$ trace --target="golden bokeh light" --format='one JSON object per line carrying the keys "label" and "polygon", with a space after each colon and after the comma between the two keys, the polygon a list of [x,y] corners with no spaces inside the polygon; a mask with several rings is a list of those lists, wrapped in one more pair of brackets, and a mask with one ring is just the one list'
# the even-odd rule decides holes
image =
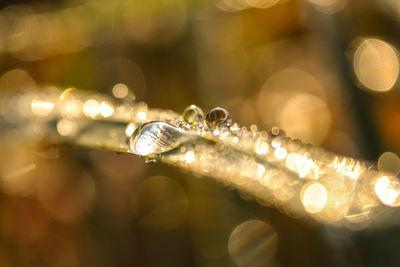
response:
{"label": "golden bokeh light", "polygon": [[247,9],[249,7],[245,0],[216,0],[216,7],[223,11],[228,12],[236,12]]}
{"label": "golden bokeh light", "polygon": [[278,0],[245,0],[245,1],[250,7],[261,8],[268,8],[278,3],[280,1]]}
{"label": "golden bokeh light", "polygon": [[70,120],[66,119],[61,119],[57,124],[57,129],[58,133],[62,136],[68,136],[72,135],[77,132],[77,127],[76,123]]}
{"label": "golden bokeh light", "polygon": [[283,107],[280,114],[280,125],[287,133],[287,134],[293,138],[298,138],[305,142],[311,142],[317,144],[322,142],[329,129],[331,122],[331,118],[329,110],[326,103],[316,96],[309,94],[297,94],[287,100]]}
{"label": "golden bokeh light", "polygon": [[188,151],[187,153],[186,151],[185,158],[186,163],[190,164],[194,162],[195,160],[195,155],[193,151]]}
{"label": "golden bokeh light", "polygon": [[382,40],[374,38],[368,38],[360,41],[357,46],[353,60],[353,67],[358,80],[366,88],[375,92],[385,92],[391,90],[397,81],[399,74],[399,59],[397,50],[390,44]]}
{"label": "golden bokeh light", "polygon": [[31,103],[31,110],[33,114],[39,117],[47,117],[53,111],[55,104],[51,102],[37,99],[33,99]]}
{"label": "golden bokeh light", "polygon": [[375,184],[375,191],[380,200],[386,205],[394,207],[396,207],[400,205],[400,185],[397,179],[386,176],[383,176],[378,179]]}
{"label": "golden bokeh light", "polygon": [[143,111],[137,113],[137,118],[143,121],[145,121],[147,118],[147,113]]}
{"label": "golden bokeh light", "polygon": [[394,176],[396,176],[400,171],[400,161],[399,157],[395,154],[391,152],[384,152],[379,158],[377,164],[378,170],[387,173],[389,173]]}
{"label": "golden bokeh light", "polygon": [[216,1],[216,6],[223,11],[228,12],[236,12],[244,10],[250,8],[256,8],[263,9],[271,7],[278,3],[279,3],[280,0],[218,0],[220,1]]}
{"label": "golden bokeh light", "polygon": [[100,113],[100,105],[98,101],[94,99],[88,99],[83,105],[83,113],[88,117],[94,118],[95,117]]}
{"label": "golden bokeh light", "polygon": [[125,133],[127,137],[131,137],[133,133],[137,127],[138,126],[134,123],[130,123],[126,126],[125,131]]}
{"label": "golden bokeh light", "polygon": [[276,72],[269,77],[262,87],[257,100],[257,106],[259,115],[266,127],[278,126],[283,129],[287,134],[293,138],[298,138],[303,141],[318,144],[323,141],[331,126],[331,111],[326,102],[325,89],[321,84],[320,78],[304,70],[295,68],[286,68]]}
{"label": "golden bokeh light", "polygon": [[399,16],[400,14],[400,2],[397,0],[383,0],[381,1],[376,1],[385,11],[392,14],[396,16]]}
{"label": "golden bokeh light", "polygon": [[258,220],[252,220],[241,223],[234,229],[229,238],[228,249],[229,254],[235,263],[240,266],[267,266],[272,262],[278,247],[278,236],[276,232],[268,223]]}
{"label": "golden bokeh light", "polygon": [[118,83],[114,85],[112,89],[112,93],[114,96],[115,97],[121,99],[127,97],[129,92],[129,88],[124,84],[122,83]]}
{"label": "golden bokeh light", "polygon": [[260,139],[256,142],[258,142],[258,145],[256,147],[256,153],[259,154],[267,154],[269,150],[269,148],[268,143],[264,140]]}
{"label": "golden bokeh light", "polygon": [[336,13],[340,11],[345,8],[346,4],[347,4],[347,0],[308,0],[315,8],[316,9],[321,12],[331,14]]}
{"label": "golden bokeh light", "polygon": [[279,147],[275,149],[274,154],[274,155],[276,159],[281,160],[285,159],[287,155],[287,151],[286,149],[282,147]]}
{"label": "golden bokeh light", "polygon": [[[324,266],[330,263],[359,266],[371,248],[360,244],[359,240],[380,239],[381,231],[374,231],[374,227],[398,226],[397,209],[400,205],[400,146],[399,42],[395,36],[400,26],[400,0],[324,0],[216,0],[202,1],[180,0],[112,0],[20,1],[6,1],[0,9],[0,128],[0,234],[0,266],[96,266],[100,265],[159,266]],[[353,238],[351,231],[363,229],[369,229]],[[387,253],[382,253],[388,266],[392,263]],[[380,37],[362,38],[359,34],[373,34]]]}
{"label": "golden bokeh light", "polygon": [[312,213],[312,214],[317,213],[324,209],[328,199],[328,193],[326,188],[320,183],[316,182],[311,182],[313,183],[309,183],[304,186],[303,191],[301,195],[301,200],[303,205],[307,212]]}
{"label": "golden bokeh light", "polygon": [[290,153],[287,157],[286,162],[286,166],[291,170],[295,172],[299,175],[300,178],[304,178],[306,177],[312,179],[318,179],[319,177],[319,169],[317,165],[305,154],[304,155],[296,153]]}
{"label": "golden bokeh light", "polygon": [[263,177],[263,176],[265,172],[265,167],[263,165],[259,164],[257,164],[257,174],[256,174],[259,180],[260,179]]}
{"label": "golden bokeh light", "polygon": [[83,107],[82,101],[78,100],[69,99],[68,101],[62,101],[60,105],[60,111],[63,116],[70,117],[76,117],[80,115],[82,111]]}
{"label": "golden bokeh light", "polygon": [[114,112],[114,108],[112,104],[108,101],[102,101],[100,104],[99,108],[100,110],[100,114],[105,118],[110,117]]}

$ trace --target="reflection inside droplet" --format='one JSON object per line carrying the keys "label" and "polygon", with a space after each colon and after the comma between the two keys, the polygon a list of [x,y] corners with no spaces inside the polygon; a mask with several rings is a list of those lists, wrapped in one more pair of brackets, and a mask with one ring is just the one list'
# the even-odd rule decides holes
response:
{"label": "reflection inside droplet", "polygon": [[206,117],[206,122],[209,127],[214,129],[220,127],[226,127],[231,125],[231,118],[230,114],[227,110],[223,108],[218,107],[209,111]]}
{"label": "reflection inside droplet", "polygon": [[183,112],[183,117],[185,121],[190,122],[199,122],[203,120],[204,120],[204,114],[201,108],[195,105],[189,105]]}
{"label": "reflection inside droplet", "polygon": [[273,258],[276,252],[278,245],[278,236],[274,229],[268,224],[262,221],[256,220],[251,220],[241,224],[235,228],[230,237],[228,245],[228,251],[234,262],[240,266],[266,266]]}
{"label": "reflection inside droplet", "polygon": [[185,133],[183,130],[164,122],[150,122],[142,125],[135,130],[129,142],[129,151],[138,155],[143,156],[156,153],[156,154],[166,152],[171,150],[175,148],[185,140]]}

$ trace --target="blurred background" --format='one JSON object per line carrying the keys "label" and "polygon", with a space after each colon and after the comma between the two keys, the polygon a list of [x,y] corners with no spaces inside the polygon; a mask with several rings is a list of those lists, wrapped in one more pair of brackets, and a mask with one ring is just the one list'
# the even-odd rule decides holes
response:
{"label": "blurred background", "polygon": [[[221,105],[231,112],[233,120],[247,126],[254,124],[266,131],[274,126],[282,127],[288,135],[344,155],[377,161],[384,165],[399,165],[400,135],[400,91],[399,84],[400,0],[66,0],[24,0],[12,1],[2,0],[0,6],[0,92],[12,90],[34,90],[46,85],[65,87],[73,86],[83,90],[111,94],[113,86],[127,87],[151,107],[168,108],[181,113],[189,104],[197,104],[206,110]],[[58,267],[91,266],[400,266],[400,218],[394,217],[391,227],[347,230],[318,224],[302,218],[293,218],[272,207],[264,207],[247,200],[246,195],[228,189],[205,177],[198,177],[161,164],[145,164],[144,160],[132,155],[121,155],[111,152],[68,147],[44,147],[28,145],[6,129],[1,129],[0,151],[0,266],[47,266]]]}

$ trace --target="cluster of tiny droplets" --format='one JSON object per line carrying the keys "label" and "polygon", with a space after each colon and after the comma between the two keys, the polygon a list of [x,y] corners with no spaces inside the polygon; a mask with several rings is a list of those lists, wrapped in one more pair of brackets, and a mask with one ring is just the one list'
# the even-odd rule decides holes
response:
{"label": "cluster of tiny droplets", "polygon": [[[176,142],[163,152],[174,149],[174,153],[164,155],[164,161],[189,169],[195,172],[215,177],[225,184],[239,189],[244,197],[253,197],[262,204],[273,205],[294,216],[304,215],[305,212],[322,221],[338,224],[344,224],[351,228],[365,226],[371,219],[373,208],[380,204],[379,195],[373,185],[381,178],[379,173],[366,163],[347,157],[342,157],[313,146],[286,137],[284,131],[274,127],[270,132],[260,131],[253,125],[249,129],[240,126],[236,123],[232,123],[229,112],[222,108],[212,109],[205,117],[202,109],[192,104],[183,113],[183,120],[174,121],[174,126],[185,131],[182,137],[189,135],[200,136],[215,143],[213,145],[195,144],[188,142],[183,137],[181,142]],[[384,190],[394,190],[389,180],[385,185]],[[397,206],[398,193],[390,206]]]}
{"label": "cluster of tiny droplets", "polygon": [[229,112],[222,108],[214,108],[205,115],[201,108],[192,105],[185,109],[182,116],[169,110],[148,109],[146,103],[129,100],[114,99],[101,95],[89,95],[71,88],[61,91],[54,88],[50,88],[42,93],[32,93],[16,94],[2,103],[3,109],[1,113],[10,121],[29,121],[33,124],[37,122],[56,121],[59,135],[73,138],[74,134],[85,121],[106,121],[126,123],[125,135],[129,138],[129,152],[150,158],[154,158],[191,171],[213,177],[223,183],[239,190],[244,198],[252,197],[262,204],[275,206],[293,216],[308,214],[321,221],[337,224],[345,224],[351,228],[367,225],[379,204],[395,207],[400,205],[400,187],[396,178],[388,174],[378,172],[373,165],[348,157],[343,157],[316,147],[288,138],[282,130],[275,128],[268,132],[261,131],[253,124],[249,129],[232,122]]}

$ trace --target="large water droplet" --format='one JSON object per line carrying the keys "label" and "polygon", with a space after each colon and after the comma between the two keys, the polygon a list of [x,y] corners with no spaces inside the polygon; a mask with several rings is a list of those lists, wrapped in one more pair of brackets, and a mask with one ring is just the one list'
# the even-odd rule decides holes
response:
{"label": "large water droplet", "polygon": [[186,138],[185,132],[183,130],[164,122],[149,122],[142,125],[135,130],[129,141],[129,152],[131,152],[141,156],[144,156],[152,154],[157,154],[169,151],[179,146]]}
{"label": "large water droplet", "polygon": [[186,122],[199,122],[204,120],[204,114],[201,108],[195,105],[189,105],[183,112],[183,117]]}
{"label": "large water droplet", "polygon": [[209,111],[206,117],[206,122],[209,127],[214,129],[220,127],[226,127],[231,125],[231,118],[230,114],[226,109],[218,107],[215,108]]}

